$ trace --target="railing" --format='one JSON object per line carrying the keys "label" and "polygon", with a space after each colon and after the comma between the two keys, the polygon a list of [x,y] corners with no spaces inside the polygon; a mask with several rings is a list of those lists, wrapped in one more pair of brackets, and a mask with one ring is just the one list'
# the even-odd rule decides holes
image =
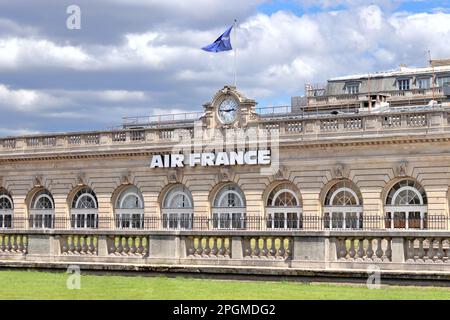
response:
{"label": "railing", "polygon": [[123,117],[123,128],[148,127],[158,127],[165,126],[178,123],[191,122],[199,119],[204,114],[201,112],[191,112],[187,113],[168,114],[162,115],[143,116],[131,117]]}
{"label": "railing", "polygon": [[275,232],[280,231],[312,231],[335,230],[352,230],[356,231],[373,230],[450,230],[450,218],[444,215],[428,216],[422,219],[409,219],[407,224],[405,218],[389,218],[381,216],[364,215],[360,218],[338,218],[314,215],[304,215],[294,219],[273,219],[255,216],[225,220],[218,218],[203,217],[179,218],[171,218],[169,224],[167,219],[160,217],[146,217],[142,216],[126,218],[94,217],[90,220],[86,217],[46,217],[39,220],[34,215],[28,218],[13,217],[1,230],[42,230],[46,229],[67,230],[158,230],[162,231],[183,230],[195,230],[199,231],[218,230],[251,230],[255,231],[268,230]]}

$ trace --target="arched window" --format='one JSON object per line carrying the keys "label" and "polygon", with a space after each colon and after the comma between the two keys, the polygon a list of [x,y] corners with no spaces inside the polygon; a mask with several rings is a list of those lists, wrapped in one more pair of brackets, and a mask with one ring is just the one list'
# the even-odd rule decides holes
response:
{"label": "arched window", "polygon": [[4,188],[0,189],[0,228],[12,228],[12,220],[14,207],[12,198],[10,194],[4,189],[2,189]]}
{"label": "arched window", "polygon": [[164,198],[161,210],[162,214],[162,218],[163,228],[168,229],[192,229],[193,223],[193,215],[194,211],[192,195],[188,189],[182,185],[179,184],[172,187],[166,194]]}
{"label": "arched window", "polygon": [[29,212],[30,214],[30,227],[35,228],[54,228],[54,201],[52,196],[50,192],[45,189],[41,189],[34,194],[30,204]]}
{"label": "arched window", "polygon": [[295,187],[287,183],[282,183],[275,187],[269,194],[266,205],[267,228],[288,229],[295,229],[302,228],[302,211],[299,197],[295,191]]}
{"label": "arched window", "polygon": [[351,180],[343,180],[336,183],[328,190],[323,204],[324,220],[324,228],[350,229],[359,229],[363,228],[363,217],[362,196],[357,186]]}
{"label": "arched window", "polygon": [[405,179],[396,183],[389,191],[386,198],[385,206],[386,228],[427,228],[427,197],[424,189],[417,181],[410,179]]}
{"label": "arched window", "polygon": [[241,189],[235,184],[227,184],[220,189],[215,196],[213,203],[212,217],[213,217],[213,228],[230,229],[228,228],[238,229],[245,228],[245,218],[246,208],[245,197]]}
{"label": "arched window", "polygon": [[115,207],[115,212],[116,222],[115,224],[117,228],[144,228],[144,203],[142,194],[136,186],[130,185],[121,191],[119,195],[116,200]]}
{"label": "arched window", "polygon": [[97,198],[94,192],[91,188],[87,187],[82,187],[75,195],[72,200],[71,209],[71,224],[72,228],[98,228],[98,205]]}

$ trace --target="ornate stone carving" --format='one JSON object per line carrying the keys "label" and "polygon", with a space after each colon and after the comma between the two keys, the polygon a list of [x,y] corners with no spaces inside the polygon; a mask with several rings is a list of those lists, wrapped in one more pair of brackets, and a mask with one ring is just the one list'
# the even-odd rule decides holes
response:
{"label": "ornate stone carving", "polygon": [[86,184],[86,180],[85,173],[81,172],[80,171],[77,175],[76,182],[77,185],[82,186],[80,185],[84,185]]}
{"label": "ornate stone carving", "polygon": [[333,178],[348,178],[349,176],[349,170],[346,165],[339,163],[335,165],[335,166],[333,169]]}
{"label": "ornate stone carving", "polygon": [[280,165],[277,171],[276,173],[275,171],[274,178],[276,180],[284,180],[288,178],[287,175],[287,167]]}
{"label": "ornate stone carving", "polygon": [[173,169],[169,170],[167,175],[169,184],[170,183],[180,183],[182,179],[182,172],[177,168],[178,169]]}
{"label": "ornate stone carving", "polygon": [[233,173],[231,168],[221,168],[218,174],[218,177],[220,182],[224,182],[231,181]]}
{"label": "ornate stone carving", "polygon": [[131,172],[129,171],[125,171],[127,172],[122,173],[121,178],[121,184],[131,184],[132,179],[131,176]]}
{"label": "ornate stone carving", "polygon": [[397,165],[396,170],[396,174],[397,176],[402,177],[407,176],[408,165],[407,161],[402,161]]}
{"label": "ornate stone carving", "polygon": [[42,182],[43,178],[42,175],[36,175],[35,177],[34,175],[33,181],[33,185],[36,187],[40,187],[42,186]]}

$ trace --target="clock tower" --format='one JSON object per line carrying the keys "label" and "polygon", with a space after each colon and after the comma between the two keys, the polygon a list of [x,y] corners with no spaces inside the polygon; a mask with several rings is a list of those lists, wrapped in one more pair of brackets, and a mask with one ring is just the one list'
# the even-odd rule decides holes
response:
{"label": "clock tower", "polygon": [[224,88],[218,91],[213,98],[212,101],[203,105],[205,112],[203,119],[204,125],[208,128],[221,128],[225,129],[234,128],[247,128],[252,122],[256,122],[258,117],[255,110],[256,105],[255,101],[247,98],[233,86],[224,86]]}

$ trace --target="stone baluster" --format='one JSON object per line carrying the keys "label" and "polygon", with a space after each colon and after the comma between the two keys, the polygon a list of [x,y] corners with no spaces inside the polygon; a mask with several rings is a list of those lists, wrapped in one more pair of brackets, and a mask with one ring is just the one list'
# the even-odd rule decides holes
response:
{"label": "stone baluster", "polygon": [[418,238],[419,245],[418,252],[418,259],[415,261],[420,262],[424,262],[425,251],[424,248],[424,238]]}
{"label": "stone baluster", "polygon": [[118,255],[122,255],[124,249],[123,244],[123,240],[122,236],[119,236],[115,239],[117,240],[116,251],[115,251]]}
{"label": "stone baluster", "polygon": [[88,249],[87,244],[88,236],[82,236],[80,240],[81,240],[81,254],[87,254],[87,247]]}
{"label": "stone baluster", "polygon": [[137,236],[135,237],[131,237],[131,242],[130,253],[131,255],[135,255],[137,252],[137,244],[139,240],[139,237]]}
{"label": "stone baluster", "polygon": [[373,262],[373,258],[374,252],[372,248],[372,246],[373,238],[368,238],[368,245],[366,253],[367,259],[368,260],[372,260]]}
{"label": "stone baluster", "polygon": [[[279,247],[281,246],[281,242],[283,242],[284,241],[277,238],[271,238],[271,242],[269,250],[269,255],[271,258],[275,258],[277,257],[277,253],[278,251],[277,246]],[[278,246],[277,244],[278,241]]]}
{"label": "stone baluster", "polygon": [[383,253],[382,244],[382,240],[384,240],[380,237],[381,238],[377,238],[376,241],[377,248],[375,252],[376,258],[375,256],[374,261],[379,262],[383,261],[382,260]]}
{"label": "stone baluster", "polygon": [[18,247],[17,244],[17,237],[16,235],[12,235],[10,236],[11,240],[11,252],[17,252]]}
{"label": "stone baluster", "polygon": [[426,255],[424,259],[426,263],[430,263],[433,262],[434,250],[434,239],[432,238],[430,238],[425,240],[428,240],[428,250],[426,251]]}
{"label": "stone baluster", "polygon": [[381,259],[383,262],[392,261],[392,239],[390,238],[386,238],[387,246]]}
{"label": "stone baluster", "polygon": [[279,248],[278,248],[276,256],[281,259],[283,259],[285,255],[286,251],[285,244],[285,239],[281,238],[279,238]]}
{"label": "stone baluster", "polygon": [[94,243],[96,240],[97,242],[97,237],[91,237],[90,241],[89,246],[88,252],[91,254],[95,254],[96,252],[96,247]]}
{"label": "stone baluster", "polygon": [[232,242],[231,238],[225,238],[224,241],[224,246],[225,250],[224,257],[230,257],[231,255],[231,240]]}
{"label": "stone baluster", "polygon": [[[139,242],[138,251],[139,254],[144,255],[146,254],[144,245],[145,237],[141,237]],[[195,251],[192,246],[192,248],[190,248],[191,252],[190,250],[190,255],[194,255],[193,254]]]}
{"label": "stone baluster", "polygon": [[436,250],[436,254],[433,258],[435,262],[442,263],[444,262],[443,242],[443,238],[440,238],[436,239],[438,243],[438,249]]}
{"label": "stone baluster", "polygon": [[1,235],[0,238],[1,243],[0,245],[0,249],[3,253],[6,250],[5,239],[6,236],[5,235]]}
{"label": "stone baluster", "polygon": [[9,235],[7,235],[6,250],[7,252],[11,252],[12,247],[11,240],[11,236]]}
{"label": "stone baluster", "polygon": [[267,242],[269,238],[265,237],[260,239],[262,240],[262,247],[261,254],[260,256],[264,258],[268,258],[268,251],[269,251],[267,246]]}
{"label": "stone baluster", "polygon": [[338,246],[337,244],[338,250],[338,260],[345,260],[347,255],[346,243],[346,239],[344,238],[338,238],[336,239]]}
{"label": "stone baluster", "polygon": [[356,239],[352,238],[347,241],[350,241],[350,246],[348,251],[349,259],[350,260],[354,260],[356,255],[356,252],[354,244],[355,240]]}
{"label": "stone baluster", "polygon": [[69,254],[73,254],[75,249],[74,242],[74,238],[73,236],[69,236],[66,238],[68,249],[67,253]]}
{"label": "stone baluster", "polygon": [[203,239],[205,244],[203,251],[203,256],[208,257],[209,257],[211,251],[210,242],[210,238],[208,237],[206,237]]}
{"label": "stone baluster", "polygon": [[28,251],[28,236],[24,236],[22,237],[23,245],[23,253],[27,253]]}
{"label": "stone baluster", "polygon": [[218,245],[218,251],[217,253],[218,257],[223,257],[225,252],[225,238],[218,238],[217,247]]}
{"label": "stone baluster", "polygon": [[356,261],[360,261],[359,262],[363,261],[364,255],[365,253],[363,245],[364,239],[365,238],[359,238],[358,241],[358,249],[356,253],[357,256]]}
{"label": "stone baluster", "polygon": [[124,236],[122,237],[123,245],[123,250],[122,255],[128,255],[130,250],[129,241],[130,239],[128,237]]}
{"label": "stone baluster", "polygon": [[212,246],[210,255],[213,256],[217,256],[218,252],[218,237],[213,237],[212,240]]}

